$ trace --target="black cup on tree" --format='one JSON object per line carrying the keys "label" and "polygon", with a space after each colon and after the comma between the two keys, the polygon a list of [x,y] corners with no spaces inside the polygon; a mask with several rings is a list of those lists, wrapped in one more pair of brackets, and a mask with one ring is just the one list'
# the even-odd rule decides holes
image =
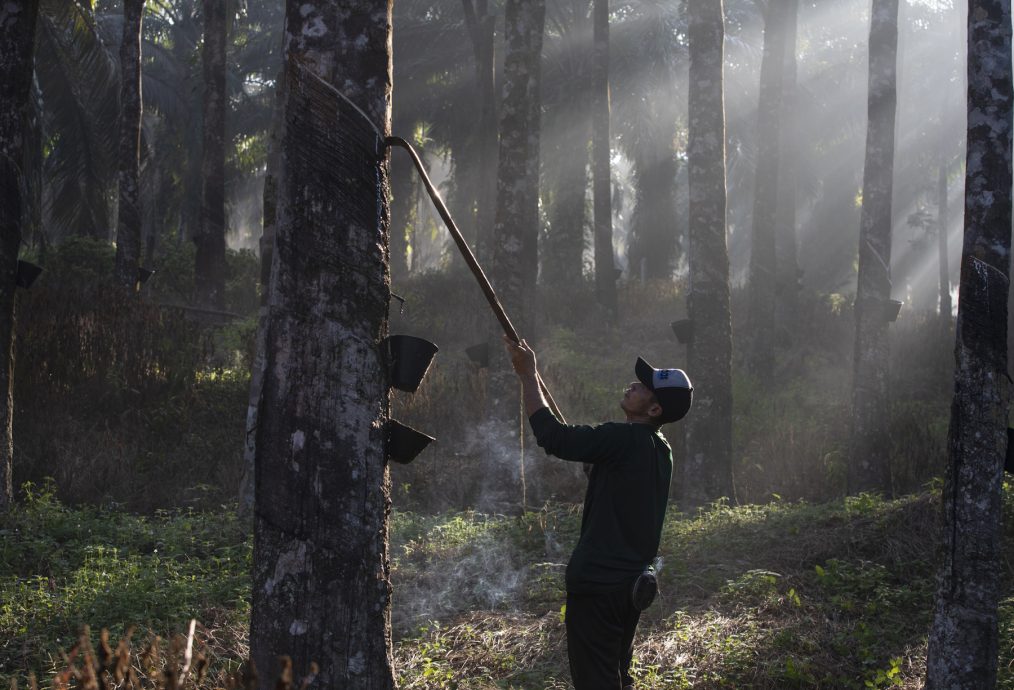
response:
{"label": "black cup on tree", "polygon": [[489,349],[488,342],[484,341],[465,349],[466,354],[470,360],[481,368],[489,367]]}
{"label": "black cup on tree", "polygon": [[409,464],[434,440],[436,439],[421,432],[392,419],[388,421],[387,434],[387,445],[388,455],[392,461],[402,464]]}
{"label": "black cup on tree", "polygon": [[1005,472],[1014,473],[1014,428],[1007,428],[1007,445],[1005,459]]}
{"label": "black cup on tree", "polygon": [[43,270],[41,267],[26,261],[19,260],[17,268],[16,286],[27,289],[34,283]]}
{"label": "black cup on tree", "polygon": [[439,348],[433,343],[421,338],[405,335],[391,335],[385,341],[384,350],[389,368],[391,385],[400,390],[413,393],[417,390]]}
{"label": "black cup on tree", "polygon": [[689,343],[693,337],[693,322],[689,319],[683,319],[671,322],[671,327],[675,336],[680,343],[683,344]]}

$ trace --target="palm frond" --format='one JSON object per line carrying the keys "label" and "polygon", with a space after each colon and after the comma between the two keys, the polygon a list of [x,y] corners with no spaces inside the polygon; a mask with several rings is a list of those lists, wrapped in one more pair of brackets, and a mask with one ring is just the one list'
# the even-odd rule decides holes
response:
{"label": "palm frond", "polygon": [[44,107],[45,136],[51,144],[45,162],[46,177],[51,188],[47,196],[47,211],[57,227],[57,234],[70,233],[103,236],[109,231],[109,189],[115,174],[115,160],[118,108],[118,71],[116,62],[99,35],[96,23],[88,7],[78,3],[43,0],[40,4],[36,69]]}

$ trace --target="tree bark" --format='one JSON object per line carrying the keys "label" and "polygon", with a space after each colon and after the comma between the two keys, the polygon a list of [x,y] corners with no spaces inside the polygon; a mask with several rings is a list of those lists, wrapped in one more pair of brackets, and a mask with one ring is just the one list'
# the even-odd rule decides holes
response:
{"label": "tree bark", "polygon": [[505,36],[507,41],[503,80],[503,100],[501,113],[496,215],[494,230],[493,276],[499,296],[519,333],[529,334],[534,321],[534,301],[538,262],[537,244],[539,222],[540,72],[545,6],[542,0],[529,1],[510,1],[505,8]]}
{"label": "tree bark", "polygon": [[[585,234],[587,219],[586,197],[588,177],[588,128],[579,122],[574,125],[575,132],[567,132],[564,138],[574,146],[565,146],[560,173],[555,185],[551,227],[544,243],[543,258],[543,279],[547,285],[573,292],[579,289],[583,281]],[[582,138],[576,135],[582,132],[586,135]]]}
{"label": "tree bark", "polygon": [[195,296],[198,304],[211,309],[224,309],[225,284],[225,121],[228,104],[225,85],[227,29],[226,4],[223,0],[203,0],[204,28],[204,41],[202,53],[204,95],[203,108],[203,143],[201,167],[202,181],[202,202],[199,231],[195,237],[196,248],[195,267]]}
{"label": "tree bark", "polygon": [[627,156],[633,160],[632,173],[635,189],[635,205],[631,215],[627,254],[629,279],[635,279],[671,282],[678,259],[677,249],[680,233],[676,196],[678,170],[676,144],[680,123],[670,115],[671,103],[677,99],[676,71],[670,64],[671,25],[663,15],[663,4],[652,4],[641,19],[648,24],[641,34],[641,40],[647,47],[637,84],[629,95],[636,99],[637,114],[632,125],[628,124],[620,139],[626,139]]}
{"label": "tree bark", "polygon": [[891,237],[895,115],[898,0],[873,0],[869,45],[868,119],[859,246],[859,262],[855,314],[856,321],[850,455],[847,473],[848,493],[853,494],[865,491],[891,493],[889,458],[890,442],[887,426],[890,412],[888,369],[889,363],[888,320],[884,315],[886,301],[891,297]]}
{"label": "tree bark", "polygon": [[694,326],[693,338],[688,349],[688,371],[695,388],[694,406],[685,423],[687,457],[683,472],[682,495],[687,507],[699,505],[723,496],[732,496],[732,389],[731,380],[732,338],[729,267],[726,220],[725,116],[723,86],[723,3],[712,0],[689,0],[687,7],[690,69],[688,115],[689,241],[689,279],[688,315]]}
{"label": "tree bark", "polygon": [[496,178],[493,173],[497,164],[498,148],[495,65],[495,33],[496,15],[488,13],[487,0],[462,0],[465,18],[475,57],[476,87],[479,98],[479,112],[475,133],[477,170],[473,172],[476,187],[475,234],[476,255],[481,260],[491,257],[491,245],[494,229],[497,198]]}
{"label": "tree bark", "polygon": [[[544,0],[509,0],[505,6],[505,32],[506,48],[503,75],[503,98],[501,106],[499,162],[498,166],[496,220],[494,225],[492,279],[500,299],[518,332],[529,339],[533,336],[536,279],[538,270],[540,107],[541,56],[545,14]],[[494,432],[507,438],[517,436],[520,425],[518,385],[505,357],[492,357],[489,387],[491,416],[501,428]],[[498,472],[509,471],[511,475],[497,482],[508,490],[506,496],[501,489],[489,498],[495,502],[525,502],[523,466],[514,471],[514,457],[503,458],[497,462]],[[497,329],[490,342],[490,352],[501,352],[500,333]]]}
{"label": "tree bark", "polygon": [[948,252],[949,203],[948,196],[948,168],[946,156],[941,154],[939,162],[937,199],[938,209],[937,227],[939,282],[939,315],[941,323],[949,330],[952,316],[952,303],[950,291]]}
{"label": "tree bark", "polygon": [[11,0],[0,7],[0,512],[8,510],[13,502],[13,437],[12,432],[15,301],[18,254],[22,237],[26,196],[21,174],[26,153],[26,118],[32,81],[35,28],[38,14],[38,0]]}
{"label": "tree bark", "polygon": [[[583,283],[584,267],[585,230],[588,216],[586,198],[588,179],[590,121],[587,116],[588,102],[587,69],[582,69],[581,61],[576,61],[563,85],[568,94],[562,101],[572,115],[568,116],[566,125],[556,141],[559,170],[553,190],[550,230],[544,241],[542,255],[542,276],[545,283],[555,288],[570,292],[578,291]],[[576,29],[571,33],[582,33]]]}
{"label": "tree bark", "polygon": [[760,75],[757,136],[758,144],[749,275],[749,291],[750,297],[748,362],[753,373],[764,380],[771,376],[774,362],[774,346],[777,263],[776,258],[776,227],[780,168],[779,164],[780,122],[782,114],[782,88],[786,43],[785,31],[787,4],[781,1],[768,3],[765,15],[764,45]]}
{"label": "tree bark", "polygon": [[390,292],[388,266],[389,217],[388,168],[378,134],[362,123],[364,115],[385,135],[391,130],[391,0],[288,0],[286,5],[284,111],[278,206],[263,379],[256,430],[255,497],[251,653],[266,688],[278,674],[277,654],[290,654],[297,672],[306,673],[312,660],[319,664],[318,687],[390,690],[394,687],[390,621],[391,586],[388,547],[390,480],[385,454],[385,431],[389,417],[389,385],[380,345],[387,332]]}
{"label": "tree bark", "polygon": [[797,253],[796,210],[797,158],[800,150],[796,92],[797,84],[797,71],[796,51],[798,20],[798,0],[784,0],[784,67],[782,82],[781,120],[779,130],[778,210],[776,216],[776,324],[782,332],[790,337],[795,330],[798,305],[799,271]]}
{"label": "tree bark", "polygon": [[120,100],[121,114],[119,140],[118,190],[119,194],[116,242],[115,282],[132,293],[138,284],[138,272],[141,249],[140,164],[140,144],[142,103],[141,80],[141,28],[144,0],[123,0],[124,17],[122,39],[120,50],[120,75],[121,79]]}
{"label": "tree bark", "polygon": [[[255,506],[256,447],[256,436],[266,360],[268,329],[270,310],[270,283],[277,223],[278,183],[281,161],[280,141],[281,117],[281,103],[277,98],[272,120],[270,148],[268,154],[262,198],[262,235],[260,239],[260,299],[254,359],[251,363],[251,380],[248,402],[246,429],[244,440],[243,470],[239,490],[239,515],[245,519],[252,517]],[[281,83],[284,78],[280,73],[277,83]]]}
{"label": "tree bark", "polygon": [[677,165],[675,152],[670,145],[673,136],[658,139],[651,149],[641,146],[635,161],[636,204],[632,220],[633,245],[628,253],[631,260],[629,268],[631,277],[638,275],[648,280],[672,281],[676,252],[677,227],[676,188]]}
{"label": "tree bark", "polygon": [[1007,0],[970,0],[968,18],[968,116],[964,231],[955,350],[955,376],[948,444],[949,463],[943,491],[942,550],[934,619],[929,636],[926,689],[994,688],[997,681],[998,633],[997,609],[1000,591],[1002,486],[1011,388],[1007,371],[1007,304],[1010,281],[1012,202],[1012,109],[1014,105],[1011,70],[1011,9]]}
{"label": "tree bark", "polygon": [[609,0],[593,0],[592,111],[592,156],[594,247],[596,299],[609,318],[616,318],[617,303],[615,261],[612,238],[611,160],[609,72]]}

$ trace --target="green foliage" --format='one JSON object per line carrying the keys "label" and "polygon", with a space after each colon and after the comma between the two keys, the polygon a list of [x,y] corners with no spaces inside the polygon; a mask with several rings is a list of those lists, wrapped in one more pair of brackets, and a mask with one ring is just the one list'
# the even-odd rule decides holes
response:
{"label": "green foliage", "polygon": [[259,304],[259,283],[261,262],[259,256],[250,249],[231,250],[226,251],[226,271],[225,296],[226,310],[248,316],[256,314]]}
{"label": "green foliage", "polygon": [[[157,272],[137,296],[111,284],[115,249],[108,243],[74,236],[37,258],[46,269],[32,290],[19,292],[16,344],[15,398],[17,406],[15,482],[55,477],[63,500],[91,503],[114,500],[146,512],[158,507],[215,503],[236,495],[240,474],[243,426],[256,327],[258,258],[250,252],[229,252],[228,306],[250,315],[215,330],[193,319],[188,312],[165,304],[186,304],[193,281],[193,244],[168,245]],[[135,491],[136,485],[149,485],[147,491]]]}
{"label": "green foliage", "polygon": [[[639,687],[666,690],[690,688],[871,688],[916,687],[920,684],[933,594],[933,533],[924,528],[936,510],[930,495],[891,501],[864,498],[819,505],[780,502],[736,508],[720,503],[689,517],[674,513],[666,520],[659,600],[641,616],[633,668]],[[250,544],[231,510],[159,512],[150,517],[130,516],[114,506],[72,509],[55,501],[51,486],[28,486],[22,504],[0,522],[0,634],[10,643],[0,648],[0,668],[22,681],[30,669],[43,678],[58,664],[58,651],[72,646],[79,623],[109,626],[115,638],[131,623],[161,635],[182,630],[190,616],[198,617],[223,671],[236,668],[245,648]],[[567,673],[562,609],[565,599],[562,568],[539,569],[559,557],[550,537],[561,540],[567,551],[577,538],[578,511],[572,506],[552,505],[517,517],[461,513],[426,515],[394,511],[391,529],[395,618],[446,586],[448,606],[397,630],[395,651],[400,688],[566,688]],[[1000,607],[1000,688],[1014,687],[1009,667],[1014,611],[1009,567],[1004,567],[1005,597]],[[484,606],[474,588],[491,585],[499,572],[520,573],[521,583],[513,598]],[[555,579],[555,589],[533,596],[539,578]],[[1009,512],[1006,526],[1009,543],[1014,518]]]}
{"label": "green foliage", "polygon": [[116,639],[132,625],[164,635],[184,629],[191,616],[222,626],[222,635],[234,635],[228,631],[245,625],[248,617],[248,578],[251,548],[231,507],[211,513],[184,511],[161,512],[150,518],[129,515],[112,506],[72,509],[55,501],[52,485],[26,485],[18,508],[0,519],[0,637],[15,643],[0,648],[0,684],[31,672],[45,678],[61,651],[71,647],[80,623],[89,622],[96,629],[107,626]]}
{"label": "green foliage", "polygon": [[[148,299],[155,302],[175,304],[189,304],[193,293],[196,249],[193,242],[177,242],[164,238],[165,242],[154,265],[155,273],[145,286],[144,293]],[[247,316],[254,316],[259,306],[258,282],[260,275],[260,259],[252,250],[246,249],[237,250],[227,249],[226,256],[225,310]]]}
{"label": "green foliage", "polygon": [[107,241],[80,236],[69,237],[53,248],[45,255],[38,258],[44,270],[33,288],[37,287],[41,288],[54,285],[81,287],[111,282],[115,263],[115,247]]}
{"label": "green foliage", "polygon": [[127,390],[117,394],[117,388],[105,388],[104,405],[92,404],[97,389],[86,385],[57,397],[21,395],[14,443],[20,451],[14,469],[16,482],[54,477],[62,499],[76,504],[115,501],[134,510],[149,512],[160,507],[189,505],[211,507],[236,496],[240,479],[245,418],[235,412],[245,406],[250,385],[247,374],[228,370],[203,376],[189,388],[150,396]]}
{"label": "green foliage", "polygon": [[146,296],[153,301],[161,303],[182,304],[190,304],[194,283],[196,249],[194,243],[187,241],[177,242],[172,238],[164,236],[160,245],[160,253],[153,267],[155,273],[144,287]]}

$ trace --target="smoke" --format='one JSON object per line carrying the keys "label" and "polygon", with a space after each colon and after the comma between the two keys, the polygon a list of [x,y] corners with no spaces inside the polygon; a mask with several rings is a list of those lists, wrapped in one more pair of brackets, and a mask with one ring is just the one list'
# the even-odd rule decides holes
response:
{"label": "smoke", "polygon": [[[474,506],[481,511],[425,518],[415,516],[411,519],[434,525],[422,535],[394,547],[392,626],[398,635],[412,634],[431,620],[445,620],[462,613],[483,610],[515,612],[528,609],[534,601],[552,602],[549,608],[558,608],[563,586],[563,572],[575,535],[565,530],[576,525],[571,515],[564,519],[549,507],[533,512],[541,474],[533,458],[545,454],[526,438],[524,455],[528,495],[528,512],[522,517],[521,459],[517,428],[512,435],[504,422],[488,421],[475,426],[462,442],[461,455],[469,456],[471,472],[462,480],[476,487]],[[580,466],[556,460],[561,469],[580,474]],[[574,485],[583,488],[585,482],[575,480]],[[395,538],[404,533],[395,527]]]}
{"label": "smoke", "polygon": [[234,250],[249,249],[259,253],[259,243],[263,227],[263,196],[264,178],[263,173],[251,176],[232,179],[227,190],[228,204],[227,212],[228,220],[228,231],[226,237],[228,248]]}
{"label": "smoke", "polygon": [[500,529],[488,530],[462,548],[455,550],[439,560],[427,562],[420,568],[397,569],[392,578],[395,593],[392,609],[392,626],[398,633],[405,634],[432,620],[444,619],[459,613],[476,610],[520,610],[532,568],[511,540]]}

